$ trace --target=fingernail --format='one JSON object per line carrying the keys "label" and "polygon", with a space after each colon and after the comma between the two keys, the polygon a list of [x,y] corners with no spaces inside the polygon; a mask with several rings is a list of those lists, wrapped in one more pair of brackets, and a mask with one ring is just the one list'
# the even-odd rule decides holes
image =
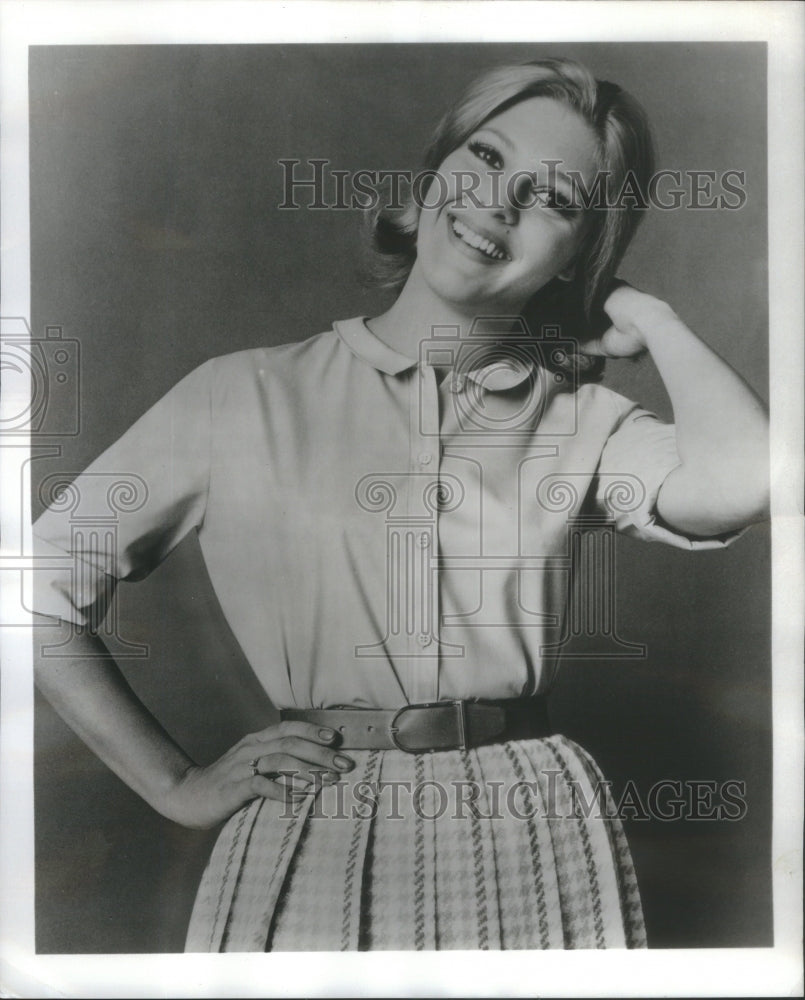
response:
{"label": "fingernail", "polygon": [[334,730],[327,728],[323,728],[319,730],[319,738],[325,741],[331,741],[335,736]]}
{"label": "fingernail", "polygon": [[322,784],[330,785],[336,783],[339,779],[339,775],[331,772],[327,772],[323,774],[321,780]]}
{"label": "fingernail", "polygon": [[341,770],[346,770],[351,769],[354,765],[354,761],[347,757],[341,754],[337,754],[334,758],[335,765]]}

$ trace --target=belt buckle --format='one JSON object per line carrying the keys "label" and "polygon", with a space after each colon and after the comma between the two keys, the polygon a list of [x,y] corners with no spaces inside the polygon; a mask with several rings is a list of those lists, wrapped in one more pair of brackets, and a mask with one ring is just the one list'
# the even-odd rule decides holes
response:
{"label": "belt buckle", "polygon": [[468,749],[467,744],[466,709],[464,700],[458,699],[426,703],[416,703],[403,706],[394,716],[388,729],[392,743],[400,750],[407,753],[432,752],[436,749],[432,746],[410,747],[402,745],[396,737],[399,730],[397,723],[399,718],[404,714],[411,711],[436,708],[442,709],[448,706],[453,706],[456,711],[457,728],[459,740],[457,744],[447,747],[439,747],[440,750],[457,749],[464,750]]}

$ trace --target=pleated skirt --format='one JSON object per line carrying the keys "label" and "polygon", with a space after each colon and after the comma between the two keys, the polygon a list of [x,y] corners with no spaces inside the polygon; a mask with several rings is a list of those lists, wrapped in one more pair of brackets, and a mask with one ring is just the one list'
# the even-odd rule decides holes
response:
{"label": "pleated skirt", "polygon": [[645,947],[645,932],[638,888],[628,846],[606,785],[591,756],[562,735],[544,739],[515,741],[471,750],[412,755],[397,751],[349,751],[357,765],[347,778],[289,805],[265,799],[255,800],[231,817],[221,832],[201,881],[187,935],[186,951],[259,951],[412,949],[516,949]]}

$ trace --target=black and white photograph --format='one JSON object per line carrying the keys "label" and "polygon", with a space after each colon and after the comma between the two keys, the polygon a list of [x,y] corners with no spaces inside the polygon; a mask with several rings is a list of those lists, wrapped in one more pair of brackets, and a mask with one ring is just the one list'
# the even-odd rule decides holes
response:
{"label": "black and white photograph", "polygon": [[28,7],[27,30],[4,41],[26,78],[4,72],[2,377],[3,551],[2,923],[0,987],[15,995],[175,995],[384,995],[796,995],[801,988],[802,686],[802,188],[801,57],[792,41],[804,26],[797,4],[334,3],[161,5],[61,4],[104,14],[94,27],[39,31],[32,4],[3,4],[4,24]]}

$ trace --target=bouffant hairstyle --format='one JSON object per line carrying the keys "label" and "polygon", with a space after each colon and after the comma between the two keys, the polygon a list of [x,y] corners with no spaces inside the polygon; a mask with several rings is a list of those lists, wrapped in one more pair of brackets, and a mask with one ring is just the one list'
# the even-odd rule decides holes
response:
{"label": "bouffant hairstyle", "polygon": [[[498,66],[475,79],[439,122],[424,158],[421,171],[432,176],[450,153],[463,144],[482,124],[513,105],[533,97],[548,97],[572,107],[592,129],[597,141],[596,168],[605,175],[607,198],[604,204],[593,203],[585,209],[589,216],[584,238],[576,258],[573,281],[559,289],[556,279],[536,295],[523,312],[527,321],[539,322],[547,307],[575,313],[575,328],[584,327],[591,336],[589,322],[597,316],[619,265],[643,215],[645,204],[639,194],[646,191],[654,164],[653,145],[648,119],[638,102],[616,84],[596,79],[583,65],[567,59],[543,59],[524,64]],[[381,205],[372,212],[368,220],[374,256],[373,278],[383,286],[398,289],[404,284],[416,258],[416,238],[420,209],[412,197],[400,212]],[[601,361],[581,355],[570,360],[586,382],[602,371]],[[612,194],[625,190],[624,185],[637,196],[612,200]],[[427,182],[422,188],[423,197],[427,190]]]}

